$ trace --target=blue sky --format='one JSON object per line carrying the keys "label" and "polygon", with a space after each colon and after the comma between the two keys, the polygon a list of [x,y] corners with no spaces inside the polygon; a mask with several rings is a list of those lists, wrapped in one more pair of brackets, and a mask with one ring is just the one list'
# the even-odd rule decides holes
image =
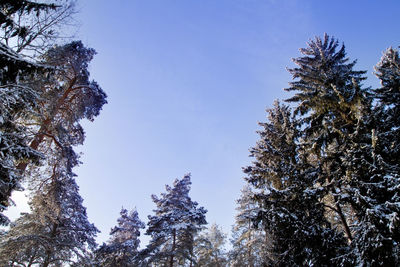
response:
{"label": "blue sky", "polygon": [[270,106],[276,98],[285,99],[289,95],[282,90],[291,79],[285,68],[292,65],[291,58],[299,55],[298,51],[309,39],[326,32],[345,42],[349,56],[353,59],[358,58],[358,67],[371,73],[385,47],[399,45],[398,19],[395,12],[400,6],[398,1],[317,1],[187,0],[113,1],[81,0],[78,18],[82,26],[78,34],[85,44],[96,49],[98,54],[91,65],[92,77],[99,82],[108,94],[109,103],[95,122],[85,124],[87,136],[78,179],[90,219],[102,232],[99,236],[99,241],[107,240],[110,228],[115,224],[121,207],[131,208],[136,206],[143,221],[155,207],[149,195],[162,193],[165,185],[189,172],[192,174],[191,198],[207,209],[208,223],[216,222],[228,233],[234,220],[235,202],[244,183],[241,168],[249,164],[248,150],[257,140],[257,122],[265,120],[265,108]]}
{"label": "blue sky", "polygon": [[98,52],[90,67],[91,75],[107,93],[109,102],[94,123],[84,123],[87,135],[85,145],[81,148],[83,165],[77,169],[78,180],[90,220],[101,230],[98,241],[106,241],[111,227],[115,224],[121,207],[130,208],[137,207],[140,216],[144,221],[155,207],[150,196],[164,191],[164,186],[190,172],[192,176],[191,198],[208,210],[207,217],[209,223],[217,222],[228,233],[234,221],[235,203],[244,184],[242,168],[250,163],[248,150],[257,140],[258,121],[265,121],[265,110],[277,98],[284,99],[290,96],[283,90],[291,78],[285,68],[292,66],[291,58],[299,56],[298,49],[305,46],[308,40],[325,32],[345,43],[349,57],[358,60],[357,69],[367,70],[370,78],[367,85],[378,86],[377,80],[371,74],[385,47],[400,45],[399,22],[396,13],[400,8],[400,1],[327,1],[221,0],[114,0],[79,0],[77,19],[81,24],[77,37]]}

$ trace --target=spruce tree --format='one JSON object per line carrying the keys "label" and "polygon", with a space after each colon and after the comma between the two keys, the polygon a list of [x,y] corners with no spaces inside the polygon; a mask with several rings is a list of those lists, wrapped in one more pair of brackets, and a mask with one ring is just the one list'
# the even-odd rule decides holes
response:
{"label": "spruce tree", "polygon": [[302,146],[306,153],[314,155],[318,178],[315,182],[323,186],[332,198],[334,205],[333,209],[340,219],[341,225],[349,241],[353,240],[349,222],[343,207],[347,208],[346,203],[340,196],[346,180],[346,170],[343,160],[351,140],[351,136],[356,130],[363,108],[371,103],[368,94],[368,89],[363,89],[361,83],[364,79],[365,71],[353,71],[356,61],[351,61],[347,58],[344,45],[339,46],[338,41],[325,34],[323,39],[317,37],[308,43],[308,47],[300,49],[303,56],[292,60],[298,66],[289,70],[294,80],[286,90],[296,92],[288,101],[298,103],[295,110],[303,128]]}
{"label": "spruce tree", "polygon": [[354,238],[351,244],[352,250],[351,256],[344,259],[353,265],[368,266],[396,266],[400,264],[398,255],[400,238],[399,216],[400,212],[400,191],[399,186],[400,172],[399,149],[399,112],[400,72],[398,52],[390,47],[384,54],[376,67],[376,74],[381,81],[381,87],[374,90],[372,95],[376,101],[376,106],[372,109],[364,109],[362,118],[358,123],[356,133],[352,135],[352,145],[346,152],[346,163],[348,186],[345,192],[346,199],[350,202],[357,219],[354,225]]}
{"label": "spruce tree", "polygon": [[[377,106],[375,107],[374,114],[376,114],[377,120],[379,122],[376,128],[376,137],[378,141],[378,148],[380,148],[380,153],[384,158],[385,162],[400,169],[400,104],[400,61],[398,49],[389,48],[384,53],[380,61],[375,68],[376,76],[381,80],[381,87],[374,90],[374,94],[373,94],[377,101]],[[396,169],[397,174],[400,170]]]}
{"label": "spruce tree", "polygon": [[333,264],[337,252],[343,249],[344,245],[343,237],[333,229],[331,225],[325,218],[325,207],[321,199],[324,194],[324,188],[314,186],[318,177],[316,168],[310,163],[313,159],[298,146],[300,135],[298,128],[298,122],[294,118],[289,108],[276,102],[274,108],[268,110],[268,122],[259,124],[264,128],[259,132],[261,139],[257,142],[257,146],[251,149],[251,155],[255,160],[252,165],[244,169],[247,175],[246,180],[254,186],[256,190],[254,197],[258,205],[258,211],[254,222],[262,226],[271,240],[271,244],[267,248],[265,255],[264,264],[276,266],[302,266],[306,265],[329,266]]}

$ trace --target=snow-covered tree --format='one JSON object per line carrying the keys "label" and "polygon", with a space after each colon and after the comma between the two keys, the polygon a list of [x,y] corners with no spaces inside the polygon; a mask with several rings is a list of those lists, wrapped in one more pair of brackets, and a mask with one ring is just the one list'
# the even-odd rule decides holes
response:
{"label": "snow-covered tree", "polygon": [[346,163],[348,186],[345,190],[346,199],[351,205],[357,219],[354,224],[353,231],[354,238],[351,243],[352,250],[350,255],[343,260],[353,265],[364,266],[396,266],[400,264],[399,256],[400,228],[400,177],[399,144],[400,108],[399,102],[400,90],[400,62],[397,50],[389,48],[384,54],[376,67],[376,73],[381,82],[381,87],[372,91],[377,104],[371,111],[364,110],[362,119],[357,126],[357,132],[352,135],[352,142],[350,148],[346,152]]}
{"label": "snow-covered tree", "polygon": [[[392,165],[396,165],[400,169],[400,85],[400,61],[399,52],[397,49],[389,48],[384,53],[380,61],[375,68],[376,72],[376,76],[381,80],[381,87],[374,90],[374,96],[378,102],[377,106],[374,111],[376,115],[378,123],[375,135],[378,141],[376,145],[380,148],[380,153],[386,162]],[[395,172],[400,172],[397,168]]]}
{"label": "snow-covered tree", "polygon": [[60,29],[72,25],[72,17],[75,12],[75,0],[39,0],[35,1],[25,0],[2,0],[0,4],[0,42],[7,46],[15,52],[25,57],[34,58],[41,54],[53,45],[61,38]]}
{"label": "snow-covered tree", "polygon": [[190,175],[186,175],[181,179],[176,179],[172,186],[166,185],[166,193],[161,193],[161,196],[152,195],[153,202],[156,204],[155,214],[148,216],[149,220],[146,234],[152,237],[147,247],[142,253],[149,264],[155,264],[165,266],[185,266],[186,263],[192,264],[194,259],[193,246],[195,236],[202,228],[206,223],[205,215],[207,211],[202,207],[198,207],[198,203],[191,200],[189,193],[191,184]]}
{"label": "snow-covered tree", "polygon": [[[31,85],[31,79],[34,79],[35,73],[43,69],[40,66],[32,64],[24,60],[7,47],[3,47],[0,42],[0,143],[0,224],[5,224],[9,221],[2,213],[10,204],[10,197],[13,190],[21,188],[21,184],[22,177],[16,166],[21,162],[37,162],[41,157],[40,153],[30,148],[26,138],[29,132],[25,126],[20,121],[31,115],[33,108],[37,105],[38,93]],[[14,76],[16,68],[19,75]],[[11,68],[15,70],[10,73]]]}
{"label": "snow-covered tree", "polygon": [[237,212],[234,225],[232,231],[232,248],[229,253],[229,258],[230,266],[235,267],[247,266],[248,267],[262,266],[266,261],[267,255],[263,255],[267,252],[268,240],[267,236],[262,228],[254,226],[254,220],[257,216],[258,212],[258,206],[254,199],[254,194],[248,184],[241,191],[241,195],[237,202],[238,206],[236,207]]}
{"label": "snow-covered tree", "polygon": [[39,263],[43,266],[59,265],[63,262],[67,262],[76,259],[82,262],[87,248],[93,249],[95,245],[94,237],[97,232],[96,228],[88,222],[85,209],[82,205],[72,168],[79,164],[78,157],[73,150],[73,146],[84,143],[84,132],[79,120],[85,118],[91,120],[98,115],[105,101],[106,96],[97,83],[89,80],[88,64],[95,53],[93,49],[85,48],[81,42],[73,42],[62,46],[55,46],[42,56],[43,63],[52,68],[48,76],[35,82],[38,94],[37,104],[33,109],[34,116],[28,118],[23,122],[29,124],[29,132],[34,134],[24,136],[30,142],[29,149],[41,152],[44,156],[40,168],[31,168],[26,172],[28,164],[24,161],[20,161],[17,168],[29,178],[29,185],[32,192],[30,204],[32,212],[21,216],[2,240],[1,252],[4,260],[19,262],[26,264]]}
{"label": "snow-covered tree", "polygon": [[227,254],[224,247],[226,242],[226,235],[214,222],[208,229],[203,231],[196,239],[195,251],[196,259],[196,266],[209,267],[222,267],[227,266],[228,259],[227,258]]}
{"label": "snow-covered tree", "polygon": [[[40,145],[43,143],[53,142],[62,146],[64,143],[72,145],[82,144],[85,138],[83,128],[79,122],[83,119],[87,119],[91,121],[99,114],[102,107],[106,102],[106,95],[99,85],[94,81],[90,80],[90,74],[87,67],[95,54],[95,50],[84,46],[81,41],[75,41],[64,45],[53,47],[42,56],[43,63],[56,69],[46,80],[39,82],[38,87],[40,87],[40,101],[36,111],[36,116],[31,119],[30,124],[34,126],[30,129],[33,134],[30,139],[30,148],[41,151]],[[27,163],[22,163],[17,166],[21,171],[25,171],[27,167]]]}
{"label": "snow-covered tree", "polygon": [[129,212],[123,208],[121,209],[120,216],[117,221],[118,225],[112,228],[110,233],[111,237],[108,243],[103,245],[95,252],[97,259],[97,265],[107,267],[118,266],[136,266],[135,262],[136,262],[138,254],[138,250],[140,242],[139,238],[140,234],[140,230],[145,228],[145,224],[140,220],[136,209]]}
{"label": "snow-covered tree", "polygon": [[357,125],[364,107],[369,105],[368,90],[361,87],[361,83],[364,79],[365,71],[354,71],[355,61],[351,61],[347,58],[344,45],[339,46],[338,41],[325,34],[323,39],[317,37],[308,43],[308,47],[299,50],[304,55],[293,60],[297,67],[289,70],[294,80],[286,90],[296,92],[288,101],[297,103],[296,111],[303,127],[302,146],[306,153],[314,155],[318,178],[315,182],[327,189],[327,193],[333,198],[334,210],[339,218],[344,232],[351,242],[352,236],[349,221],[343,209],[346,204],[340,197],[346,175],[346,171],[343,159],[353,133],[357,130]]}
{"label": "snow-covered tree", "polygon": [[29,146],[29,131],[24,122],[28,118],[35,114],[34,110],[38,105],[40,94],[34,84],[43,78],[43,74],[49,71],[49,67],[38,64],[38,60],[34,56],[34,51],[40,53],[44,52],[58,32],[58,28],[71,13],[73,9],[68,1],[61,2],[57,1],[45,1],[5,0],[0,2],[0,133],[0,175],[0,223],[5,224],[8,220],[2,213],[10,204],[10,196],[13,190],[21,188],[20,183],[22,179],[21,173],[16,166],[22,163],[37,162],[40,157],[39,153]]}
{"label": "snow-covered tree", "polygon": [[274,108],[268,110],[268,122],[259,124],[264,128],[259,133],[261,137],[256,146],[250,150],[252,156],[256,160],[244,170],[247,175],[246,180],[252,184],[255,189],[254,198],[258,206],[258,212],[253,222],[262,226],[268,236],[269,243],[264,254],[263,264],[278,266],[301,266],[305,265],[326,266],[333,264],[332,260],[337,256],[337,251],[343,247],[344,242],[341,235],[334,230],[325,218],[325,206],[321,199],[324,193],[324,189],[316,186],[318,169],[311,164],[314,159],[304,152],[298,144],[300,136],[297,120],[295,120],[289,108],[276,102]]}
{"label": "snow-covered tree", "polygon": [[60,153],[58,158],[53,160],[52,170],[48,175],[48,179],[41,184],[40,189],[34,195],[30,203],[31,212],[24,214],[14,222],[6,235],[2,237],[0,248],[0,257],[3,266],[7,266],[17,264],[24,266],[30,266],[36,264],[44,267],[51,266],[59,266],[65,263],[71,263],[84,257],[88,249],[94,249],[96,245],[95,238],[98,231],[94,225],[88,222],[86,211],[82,204],[83,200],[79,194],[72,169],[78,162],[77,156],[70,147],[66,147]]}

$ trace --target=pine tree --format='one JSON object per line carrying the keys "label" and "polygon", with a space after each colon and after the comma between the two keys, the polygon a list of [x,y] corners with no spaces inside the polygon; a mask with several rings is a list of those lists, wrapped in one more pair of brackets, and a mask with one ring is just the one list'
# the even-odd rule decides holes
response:
{"label": "pine tree", "polygon": [[206,210],[202,207],[198,207],[198,203],[191,200],[189,196],[190,187],[191,183],[190,179],[190,175],[185,175],[181,180],[175,179],[172,187],[166,184],[166,193],[162,193],[160,197],[152,194],[152,198],[157,207],[154,211],[155,215],[148,216],[149,220],[146,234],[152,236],[147,248],[141,253],[146,257],[149,264],[160,264],[163,266],[184,266],[187,261],[191,264],[194,258],[193,251],[193,245],[195,236],[206,222],[205,217]]}
{"label": "pine tree", "polygon": [[135,262],[137,261],[138,251],[140,242],[139,238],[140,234],[140,229],[144,229],[145,225],[139,218],[136,209],[129,212],[125,209],[123,207],[119,215],[122,215],[118,219],[118,225],[111,229],[111,238],[107,244],[103,244],[95,253],[97,257],[98,266],[136,266]]}
{"label": "pine tree", "polygon": [[234,267],[249,266],[247,267],[262,266],[267,256],[264,254],[267,250],[269,240],[262,228],[256,228],[253,223],[253,220],[257,217],[258,207],[254,199],[254,194],[250,186],[246,185],[241,191],[241,196],[237,202],[238,205],[236,209],[237,213],[232,231],[232,235],[233,239],[231,240],[232,246],[229,256],[230,266]]}
{"label": "pine tree", "polygon": [[87,218],[86,211],[82,204],[83,200],[79,194],[72,169],[78,162],[77,156],[72,149],[67,147],[60,153],[58,158],[53,163],[52,170],[47,180],[43,182],[40,189],[34,195],[30,203],[31,212],[23,214],[13,224],[8,232],[2,239],[0,249],[0,256],[5,266],[11,265],[14,263],[30,266],[34,264],[39,264],[44,267],[57,265],[61,265],[67,262],[72,263],[74,258],[79,259],[85,256],[87,249],[94,249],[96,245],[95,238],[98,231],[94,225],[89,223]]}
{"label": "pine tree", "polygon": [[[47,79],[37,85],[40,89],[40,101],[38,107],[35,111],[37,115],[31,119],[30,123],[36,126],[29,130],[35,134],[30,138],[30,148],[41,151],[40,147],[42,143],[55,142],[59,147],[65,143],[73,145],[83,144],[84,138],[84,132],[83,127],[79,123],[81,119],[87,119],[93,121],[96,116],[98,116],[103,105],[107,103],[106,99],[106,95],[97,82],[90,80],[90,74],[87,67],[95,54],[95,50],[84,46],[81,41],[75,41],[70,43],[52,48],[42,56],[44,64],[54,67],[57,71],[49,75]],[[18,169],[23,172],[27,167],[27,163],[22,163],[18,165]]]}
{"label": "pine tree", "polygon": [[33,125],[29,130],[34,133],[31,137],[26,136],[30,142],[29,149],[41,152],[45,155],[41,162],[40,168],[31,168],[26,172],[27,162],[20,162],[16,167],[29,178],[32,195],[30,204],[32,212],[21,217],[2,240],[2,252],[5,260],[27,263],[39,263],[45,266],[71,261],[72,256],[82,261],[87,248],[93,249],[96,245],[94,239],[98,229],[88,222],[85,209],[82,205],[82,199],[79,194],[72,168],[79,164],[78,157],[73,150],[73,146],[84,143],[84,132],[79,120],[85,118],[91,120],[98,115],[102,107],[106,102],[104,93],[96,83],[89,80],[88,64],[94,55],[94,50],[85,48],[81,42],[74,42],[62,46],[57,46],[48,51],[43,57],[44,62],[56,70],[50,73],[48,78],[39,80],[35,85],[39,88],[38,104],[34,110],[36,116],[32,116],[25,121]]}
{"label": "pine tree", "polygon": [[197,258],[196,262],[196,266],[209,267],[222,267],[227,266],[227,254],[225,251],[224,246],[226,242],[226,236],[218,226],[214,223],[204,232],[196,239],[195,253]]}

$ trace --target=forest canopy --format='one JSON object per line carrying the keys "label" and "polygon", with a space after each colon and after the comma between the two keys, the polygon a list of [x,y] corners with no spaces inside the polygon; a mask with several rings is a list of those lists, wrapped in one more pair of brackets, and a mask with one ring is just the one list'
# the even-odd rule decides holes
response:
{"label": "forest canopy", "polygon": [[[74,1],[45,1],[5,0],[0,3],[0,224],[5,227],[0,236],[0,266],[224,266],[400,266],[400,59],[398,49],[389,47],[374,68],[381,85],[375,88],[363,85],[367,80],[366,71],[357,69],[357,61],[348,57],[343,43],[328,34],[312,39],[300,50],[301,56],[293,59],[295,66],[287,70],[293,78],[286,90],[291,96],[284,101],[276,101],[267,111],[265,122],[259,123],[258,140],[250,150],[251,163],[243,168],[245,184],[237,201],[236,215],[230,240],[216,222],[207,226],[207,209],[191,198],[192,177],[189,173],[165,186],[164,192],[150,196],[155,207],[146,222],[142,221],[136,208],[122,208],[116,224],[110,231],[109,240],[100,245],[95,241],[99,230],[89,219],[80,194],[74,169],[82,163],[76,148],[85,142],[84,120],[93,121],[98,117],[107,101],[107,94],[90,75],[89,67],[97,52],[79,40],[72,41],[61,38],[63,29],[76,11]],[[12,204],[12,192],[29,190],[29,211],[12,221],[4,214]],[[141,233],[149,237],[149,242],[141,249]]]}

